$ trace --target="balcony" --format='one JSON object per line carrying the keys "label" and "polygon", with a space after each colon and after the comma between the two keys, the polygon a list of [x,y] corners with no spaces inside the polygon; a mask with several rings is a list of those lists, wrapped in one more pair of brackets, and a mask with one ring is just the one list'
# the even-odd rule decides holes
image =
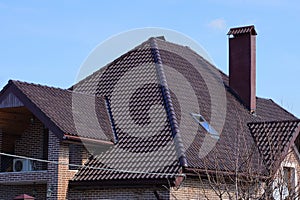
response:
{"label": "balcony", "polygon": [[0,184],[4,185],[21,184],[43,183],[46,183],[48,179],[47,163],[42,162],[34,161],[6,156],[1,155],[0,157],[1,163],[0,180]]}
{"label": "balcony", "polygon": [[19,172],[39,171],[47,170],[47,163],[43,162],[36,161],[19,158],[8,156],[0,155],[0,165],[1,163],[0,173]]}

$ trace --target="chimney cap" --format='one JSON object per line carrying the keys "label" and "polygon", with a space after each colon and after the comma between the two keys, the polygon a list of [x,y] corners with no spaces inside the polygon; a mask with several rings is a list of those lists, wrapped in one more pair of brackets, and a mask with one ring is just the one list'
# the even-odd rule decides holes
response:
{"label": "chimney cap", "polygon": [[228,35],[233,35],[233,36],[245,34],[250,33],[252,35],[257,35],[257,33],[255,29],[255,26],[253,25],[249,25],[251,26],[247,26],[241,27],[231,28],[227,34]]}
{"label": "chimney cap", "polygon": [[157,36],[156,38],[161,40],[166,41],[165,37],[163,35],[161,36]]}

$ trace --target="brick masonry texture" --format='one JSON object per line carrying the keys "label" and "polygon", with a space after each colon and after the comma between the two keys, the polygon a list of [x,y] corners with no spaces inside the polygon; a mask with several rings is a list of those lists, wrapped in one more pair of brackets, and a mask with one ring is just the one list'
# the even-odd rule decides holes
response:
{"label": "brick masonry texture", "polygon": [[[2,134],[2,130],[0,127],[0,152],[2,152],[2,138],[3,132]],[[1,156],[0,158],[0,166],[1,166]],[[1,168],[1,167],[0,167],[0,168]]]}
{"label": "brick masonry texture", "polygon": [[69,200],[90,200],[109,199],[120,200],[127,199],[131,199],[135,200],[142,199],[157,199],[155,195],[155,190],[161,199],[170,199],[169,192],[167,189],[160,188],[162,189],[152,188],[143,189],[133,188],[122,188],[120,189],[116,188],[114,189],[98,189],[76,190],[69,190],[68,197]]}
{"label": "brick masonry texture", "polygon": [[45,184],[36,184],[34,185],[4,185],[6,186],[1,185],[0,188],[0,200],[11,200],[17,196],[23,194],[27,194],[31,196],[35,196],[36,200],[41,200],[45,199],[46,195],[46,191],[47,185]]}
{"label": "brick masonry texture", "polygon": [[[64,165],[48,164],[48,172],[50,176],[49,178],[48,187],[49,187],[53,190],[53,194],[51,198],[49,199],[54,200],[62,200],[66,199],[67,192],[68,186],[68,181],[75,175],[75,171],[70,171],[68,165]],[[69,163],[69,144],[63,143],[51,132],[50,131],[49,138],[49,150],[48,159],[51,161],[59,162],[64,163]]]}
{"label": "brick masonry texture", "polygon": [[[56,200],[62,200],[66,199],[68,186],[68,182],[74,175],[77,171],[71,170],[70,171],[67,165],[48,164],[48,170],[40,171],[20,172],[0,173],[0,199],[11,199],[14,197],[25,193],[32,196],[36,187],[39,192],[37,194],[37,199],[46,199],[46,192],[47,188],[52,188],[52,197],[47,199]],[[16,140],[15,150],[17,155],[26,156],[43,159],[43,136],[44,132],[42,123],[37,120],[25,130],[21,137]],[[48,159],[51,161],[69,163],[69,143],[62,143],[51,131],[49,132]],[[85,148],[81,147],[77,147],[83,155],[81,156],[83,163],[87,158],[87,154]],[[40,185],[41,181],[45,184]]]}
{"label": "brick masonry texture", "polygon": [[[45,159],[43,158],[44,152],[45,150],[43,146],[44,142],[43,143],[44,135],[43,137],[44,131],[43,133],[44,128],[42,124],[39,120],[34,120],[24,132],[21,137],[16,140],[15,143],[15,154],[18,155],[30,157],[40,159]],[[38,162],[34,162],[35,164],[33,165],[34,170],[42,170],[43,164],[45,163]]]}

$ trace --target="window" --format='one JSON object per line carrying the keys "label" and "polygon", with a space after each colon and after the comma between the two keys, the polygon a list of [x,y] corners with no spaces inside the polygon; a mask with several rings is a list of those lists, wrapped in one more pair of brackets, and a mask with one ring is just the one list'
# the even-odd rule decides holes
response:
{"label": "window", "polygon": [[297,148],[298,152],[300,152],[300,135],[298,135],[294,143],[295,143],[295,145]]}
{"label": "window", "polygon": [[275,200],[280,200],[285,199],[290,196],[291,197],[295,195],[295,187],[297,183],[296,176],[296,172],[295,168],[293,164],[288,163],[285,165],[283,165],[281,172],[282,173],[278,173],[278,177],[273,181],[273,196]]}
{"label": "window", "polygon": [[283,167],[283,178],[286,185],[288,189],[288,191],[293,191],[293,190],[295,187],[295,169],[292,167]]}
{"label": "window", "polygon": [[219,139],[220,135],[204,118],[203,116],[199,114],[191,113],[191,115],[197,123],[203,127],[207,132],[210,136],[216,139]]}

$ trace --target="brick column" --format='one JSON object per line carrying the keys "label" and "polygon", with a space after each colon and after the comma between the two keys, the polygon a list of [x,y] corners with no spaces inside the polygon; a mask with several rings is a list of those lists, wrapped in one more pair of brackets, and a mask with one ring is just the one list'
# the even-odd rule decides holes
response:
{"label": "brick column", "polygon": [[[2,135],[2,130],[0,127],[0,152],[2,152],[2,137],[3,133]],[[2,156],[0,156],[0,173],[1,171],[1,160]]]}
{"label": "brick column", "polygon": [[[51,189],[52,191],[51,197],[47,199],[56,200],[65,200],[67,196],[68,187],[68,183],[70,179],[74,176],[75,172],[69,170],[69,166],[67,165],[59,165],[50,163],[48,164],[49,180],[47,185],[47,189]],[[49,131],[49,142],[48,147],[49,145],[48,158],[49,160],[61,163],[69,163],[69,148],[68,144],[64,143],[61,142],[53,133]]]}

